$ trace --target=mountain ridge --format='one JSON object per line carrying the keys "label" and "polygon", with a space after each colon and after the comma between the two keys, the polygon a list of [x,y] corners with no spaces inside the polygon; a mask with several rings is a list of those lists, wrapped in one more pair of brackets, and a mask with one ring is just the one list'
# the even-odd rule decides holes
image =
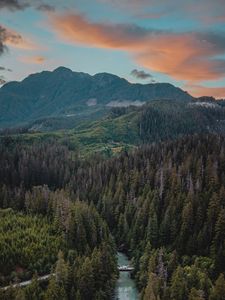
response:
{"label": "mountain ridge", "polygon": [[47,117],[53,117],[64,116],[73,114],[81,118],[82,116],[92,115],[99,111],[103,114],[108,110],[107,105],[111,102],[116,103],[126,101],[131,103],[137,101],[145,103],[154,100],[174,99],[182,101],[192,101],[194,98],[183,90],[168,83],[152,83],[148,84],[132,83],[128,82],[127,80],[116,75],[104,72],[93,75],[81,72],[75,72],[67,68],[61,66],[52,71],[44,71],[30,75],[20,82],[15,81],[5,84],[0,90],[0,127],[10,127]]}

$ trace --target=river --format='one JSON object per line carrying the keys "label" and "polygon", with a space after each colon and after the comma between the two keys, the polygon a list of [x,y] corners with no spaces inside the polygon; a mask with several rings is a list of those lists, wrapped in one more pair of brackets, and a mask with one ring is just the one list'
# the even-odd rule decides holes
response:
{"label": "river", "polygon": [[[120,272],[119,278],[117,281],[115,295],[115,299],[124,300],[139,300],[138,293],[134,280],[133,281],[130,277],[130,273],[128,272]],[[129,265],[130,262],[129,261],[126,255],[120,252],[118,252],[117,255],[118,261],[118,265],[120,266]]]}

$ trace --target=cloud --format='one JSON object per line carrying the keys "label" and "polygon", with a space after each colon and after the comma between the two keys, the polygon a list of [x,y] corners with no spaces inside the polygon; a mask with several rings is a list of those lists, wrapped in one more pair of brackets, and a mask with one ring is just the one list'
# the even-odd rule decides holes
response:
{"label": "cloud", "polygon": [[55,11],[55,7],[51,5],[47,4],[41,4],[37,6],[37,9],[44,12],[50,12]]}
{"label": "cloud", "polygon": [[33,56],[29,57],[20,57],[20,61],[25,62],[23,63],[34,64],[43,64],[46,60],[46,58],[42,56]]}
{"label": "cloud", "polygon": [[145,67],[157,72],[160,72],[168,75],[178,80],[181,80],[193,82],[200,82],[206,80],[216,80],[225,76],[225,59],[219,59],[218,56],[225,54],[225,35],[207,33],[205,34],[191,32],[182,34],[172,33],[159,35],[149,39],[147,43],[148,45],[144,51],[135,53],[135,57],[138,62]]}
{"label": "cloud", "polygon": [[224,0],[197,0],[199,1],[193,0],[184,1],[178,0],[139,0],[98,0],[99,3],[107,3],[115,8],[119,10],[123,9],[123,10],[136,16],[141,18],[141,15],[148,17],[149,14],[150,19],[156,15],[156,18],[166,16],[178,16],[178,18],[182,17],[186,19],[193,19],[198,22],[205,24],[209,24],[225,22],[224,16],[225,14],[225,9]]}
{"label": "cloud", "polygon": [[31,39],[22,37],[22,35],[21,35],[15,31],[9,28],[4,28],[2,27],[4,31],[4,42],[5,46],[9,46],[20,49],[27,50],[34,50],[38,48],[38,45],[34,43]]}
{"label": "cloud", "polygon": [[10,43],[13,45],[21,43],[23,39],[22,38],[18,33],[14,32],[13,31],[6,28],[1,25],[0,26],[0,55],[7,51],[7,44],[11,44]]}
{"label": "cloud", "polygon": [[0,25],[0,55],[2,55],[7,49],[6,44],[5,46],[5,41],[7,40],[9,33],[8,34],[7,29]]}
{"label": "cloud", "polygon": [[71,14],[52,14],[50,18],[51,26],[62,40],[70,43],[86,45],[86,46],[125,51],[132,56],[139,65],[152,71],[158,72],[169,75],[171,77],[178,80],[183,80],[191,84],[197,83],[207,80],[216,80],[225,77],[225,60],[217,57],[225,55],[225,33],[205,32],[206,33],[194,32],[177,33],[170,31],[164,31],[152,29],[146,29],[133,24],[121,24],[99,23],[92,22],[82,15],[69,13]]}
{"label": "cloud", "polygon": [[7,82],[3,76],[0,76],[0,85],[4,85],[6,82],[7,84]]}
{"label": "cloud", "polygon": [[0,66],[0,71],[5,71],[12,72],[12,70],[8,68],[6,68],[2,66]]}
{"label": "cloud", "polygon": [[190,92],[193,95],[197,97],[203,96],[213,96],[216,98],[224,98],[225,100],[225,87],[206,87],[202,85],[187,85],[186,87]]}
{"label": "cloud", "polygon": [[151,74],[146,72],[142,70],[139,70],[136,69],[132,70],[130,74],[136,78],[146,80],[144,79],[152,78],[152,75]]}
{"label": "cloud", "polygon": [[153,12],[151,13],[142,12],[137,14],[134,16],[140,19],[159,19],[166,15],[166,13],[155,13]]}
{"label": "cloud", "polygon": [[45,12],[54,11],[55,9],[56,8],[52,5],[47,3],[44,3],[40,0],[0,0],[0,9],[7,9],[11,11],[23,10],[27,8],[32,7],[38,10]]}
{"label": "cloud", "polygon": [[[17,49],[28,50],[36,50],[40,48],[36,43],[31,40],[32,39],[22,37],[20,34],[13,30],[9,28],[3,27],[1,24],[0,26],[0,56],[4,54],[4,53],[8,51],[8,47],[19,48]],[[3,71],[3,69],[3,67],[0,67],[0,70]],[[10,69],[6,69],[6,67],[4,70],[6,70],[10,71]]]}
{"label": "cloud", "polygon": [[121,7],[125,9],[130,9],[136,11],[141,8],[152,4],[156,1],[154,0],[122,0],[124,1],[118,0],[98,0],[98,2],[103,3],[108,3],[115,7],[117,7],[121,8]]}
{"label": "cloud", "polygon": [[20,0],[0,0],[0,9],[1,9],[5,8],[10,10],[13,11],[18,10],[22,10],[26,8],[28,5],[29,7],[28,3],[25,2]]}
{"label": "cloud", "polygon": [[124,24],[122,25],[118,24],[102,23],[92,23],[82,15],[78,14],[67,14],[57,15],[55,14],[50,16],[50,21],[53,27],[64,41],[71,43],[82,44],[96,47],[101,48],[130,49],[133,47],[137,48],[139,42],[143,41],[143,39],[148,36],[150,31],[136,25],[128,24],[129,25]]}

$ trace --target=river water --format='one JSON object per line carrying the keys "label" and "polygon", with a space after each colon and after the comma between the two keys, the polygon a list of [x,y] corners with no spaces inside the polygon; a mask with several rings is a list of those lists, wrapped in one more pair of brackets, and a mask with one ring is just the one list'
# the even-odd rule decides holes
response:
{"label": "river water", "polygon": [[[128,272],[120,272],[119,278],[117,281],[115,295],[115,299],[124,300],[139,300],[138,293],[134,280],[133,281],[130,277],[130,273]],[[130,262],[129,261],[126,255],[120,252],[118,252],[117,255],[118,261],[118,265],[120,266],[129,265]]]}

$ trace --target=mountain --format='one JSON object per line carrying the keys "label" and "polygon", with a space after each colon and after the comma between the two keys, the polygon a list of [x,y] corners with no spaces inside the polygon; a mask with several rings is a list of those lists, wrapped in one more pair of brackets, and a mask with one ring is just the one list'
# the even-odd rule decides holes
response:
{"label": "mountain", "polygon": [[46,71],[30,75],[21,82],[11,82],[4,85],[0,90],[0,127],[10,127],[23,124],[43,118],[56,117],[60,117],[69,118],[74,117],[79,120],[88,116],[94,119],[96,115],[101,115],[111,107],[135,105],[136,106],[142,105],[146,102],[153,100],[174,99],[181,101],[191,101],[193,98],[186,92],[168,83],[142,84],[133,84],[124,79],[114,75],[106,73],[102,73],[92,76],[88,74],[79,72],[74,72],[64,67],[60,67],[52,72]]}

